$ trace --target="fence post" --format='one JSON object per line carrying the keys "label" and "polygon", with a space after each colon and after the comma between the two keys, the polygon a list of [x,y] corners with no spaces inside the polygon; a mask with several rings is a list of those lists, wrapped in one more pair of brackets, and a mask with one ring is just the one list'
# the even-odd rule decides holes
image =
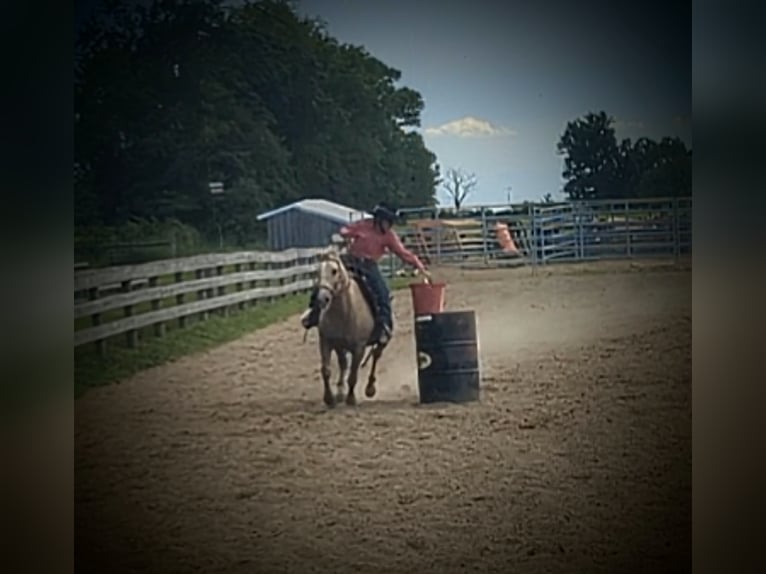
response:
{"label": "fence post", "polygon": [[673,197],[673,240],[674,260],[677,265],[680,259],[680,241],[679,202],[678,197]]}
{"label": "fence post", "polygon": [[[127,345],[130,348],[134,348],[138,346],[138,331],[135,329],[131,329],[125,332]],[[132,304],[130,304],[123,307],[123,311],[124,317],[130,317],[134,315],[134,308]],[[123,293],[127,293],[131,291],[131,280],[122,281],[121,290]]]}
{"label": "fence post", "polygon": [[[221,297],[225,295],[226,290],[226,286],[221,286],[216,289],[215,296]],[[220,265],[216,267],[216,276],[221,277],[224,273],[224,267]],[[227,316],[229,313],[229,307],[221,307],[219,312],[221,316]]]}
{"label": "fence post", "polygon": [[628,258],[632,258],[631,237],[630,209],[627,201],[624,203],[625,217],[624,223],[626,228],[626,252]]}
{"label": "fence post", "polygon": [[[96,341],[97,350],[102,358],[106,356],[106,340],[103,339]],[[88,290],[88,300],[92,301],[98,298],[99,294],[99,287],[93,287]],[[92,326],[96,327],[101,324],[101,313],[94,313],[91,317]]]}
{"label": "fence post", "polygon": [[[165,334],[165,322],[159,322],[154,325],[154,335],[157,337],[163,337]],[[158,311],[161,307],[161,299],[153,299],[150,304],[152,311]],[[150,288],[157,287],[158,283],[158,276],[153,276],[148,279],[148,285]]]}
{"label": "fence post", "polygon": [[[176,295],[176,305],[183,305],[185,302],[185,294],[181,293]],[[180,283],[184,281],[184,276],[183,272],[176,272],[174,276],[175,283]],[[178,327],[183,329],[186,325],[186,316],[182,316],[178,318]]]}
{"label": "fence post", "polygon": [[[214,289],[210,288],[204,289],[204,299],[208,299],[214,297]],[[213,268],[206,268],[203,273],[204,278],[212,278],[213,274]],[[203,320],[208,320],[210,316],[211,311],[203,311],[202,316]]]}
{"label": "fence post", "polygon": [[581,202],[577,202],[574,206],[577,219],[577,244],[578,250],[577,260],[581,262],[584,258],[584,250],[583,213],[583,206]]}
{"label": "fence post", "polygon": [[487,222],[486,209],[483,205],[481,208],[482,234],[483,252],[484,265],[488,265],[488,233]]}
{"label": "fence post", "polygon": [[441,258],[442,236],[442,227],[440,223],[440,217],[439,208],[437,207],[435,212],[436,230],[436,255],[437,265],[441,265],[442,261]]}
{"label": "fence post", "polygon": [[533,204],[529,202],[528,207],[528,215],[530,219],[531,243],[532,247],[533,257],[533,264],[536,268],[538,264],[538,254],[539,256],[538,247],[539,247],[538,242],[535,213]]}

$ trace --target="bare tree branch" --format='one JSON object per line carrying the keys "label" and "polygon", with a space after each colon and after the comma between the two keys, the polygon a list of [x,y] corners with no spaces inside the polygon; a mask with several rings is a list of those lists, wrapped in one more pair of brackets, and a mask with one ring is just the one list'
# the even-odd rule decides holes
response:
{"label": "bare tree branch", "polygon": [[473,173],[467,173],[460,169],[449,168],[446,172],[442,185],[454,204],[456,211],[460,209],[466,199],[476,186],[478,182],[476,175]]}

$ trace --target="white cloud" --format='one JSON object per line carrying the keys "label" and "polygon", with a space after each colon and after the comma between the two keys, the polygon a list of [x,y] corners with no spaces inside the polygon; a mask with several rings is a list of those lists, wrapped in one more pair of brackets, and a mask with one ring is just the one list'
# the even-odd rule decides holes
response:
{"label": "white cloud", "polygon": [[468,116],[448,122],[439,126],[426,128],[423,133],[430,136],[446,136],[469,137],[487,137],[509,135],[516,135],[515,131],[505,127],[496,126],[489,121],[470,116]]}

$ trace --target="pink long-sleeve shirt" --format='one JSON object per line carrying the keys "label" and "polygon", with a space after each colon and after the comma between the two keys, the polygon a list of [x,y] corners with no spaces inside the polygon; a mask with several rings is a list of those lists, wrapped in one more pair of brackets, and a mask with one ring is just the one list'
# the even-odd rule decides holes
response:
{"label": "pink long-sleeve shirt", "polygon": [[366,219],[341,227],[340,233],[342,237],[354,239],[349,247],[349,253],[355,256],[372,259],[377,262],[383,257],[387,250],[395,254],[403,261],[415,267],[421,271],[425,271],[425,267],[418,257],[404,246],[395,231],[390,229],[383,233],[375,226],[373,219]]}

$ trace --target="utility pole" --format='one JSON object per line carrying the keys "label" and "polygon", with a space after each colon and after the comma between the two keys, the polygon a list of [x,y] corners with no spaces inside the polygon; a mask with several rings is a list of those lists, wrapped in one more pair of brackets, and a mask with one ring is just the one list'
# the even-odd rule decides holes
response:
{"label": "utility pole", "polygon": [[221,182],[209,182],[208,186],[210,193],[213,197],[213,209],[214,223],[218,229],[219,249],[223,250],[223,238],[222,227],[218,218],[217,201],[214,196],[223,196],[224,192],[224,184]]}

